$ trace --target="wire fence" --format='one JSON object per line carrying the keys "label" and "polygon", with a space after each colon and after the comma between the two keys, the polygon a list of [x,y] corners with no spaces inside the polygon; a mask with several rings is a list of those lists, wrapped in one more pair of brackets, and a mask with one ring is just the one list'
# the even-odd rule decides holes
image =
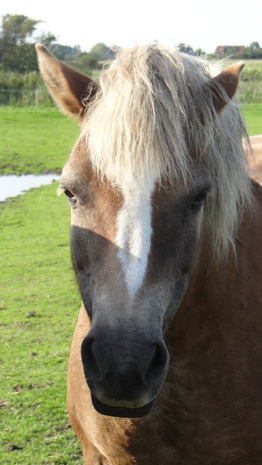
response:
{"label": "wire fence", "polygon": [[[36,106],[46,104],[52,104],[52,100],[50,95],[46,88],[43,87],[38,89],[25,90],[17,89],[0,89],[0,106],[8,105],[25,106]],[[255,103],[262,103],[262,82],[260,81],[241,82],[239,93],[239,98],[241,102],[246,104]]]}
{"label": "wire fence", "polygon": [[0,89],[0,106],[6,105],[29,106],[37,106],[42,104],[51,103],[52,100],[48,92],[45,88],[41,89],[22,90],[20,89]]}

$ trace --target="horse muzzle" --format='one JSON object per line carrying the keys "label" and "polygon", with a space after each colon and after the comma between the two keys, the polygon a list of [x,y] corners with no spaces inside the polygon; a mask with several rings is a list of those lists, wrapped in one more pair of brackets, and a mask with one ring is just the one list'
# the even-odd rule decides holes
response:
{"label": "horse muzzle", "polygon": [[145,342],[137,341],[125,335],[126,337],[114,335],[113,341],[108,341],[107,335],[97,334],[92,329],[82,342],[81,353],[85,377],[91,393],[93,405],[98,412],[104,415],[131,418],[143,417],[148,414],[152,408],[153,402],[159,391],[165,379],[169,364],[169,355],[164,341],[160,340],[152,342]]}
{"label": "horse muzzle", "polygon": [[103,415],[114,417],[131,418],[140,418],[146,416],[150,411],[152,407],[154,402],[153,400],[149,403],[143,406],[139,407],[127,407],[115,405],[109,405],[101,402],[97,399],[91,394],[92,402],[94,407],[97,412]]}

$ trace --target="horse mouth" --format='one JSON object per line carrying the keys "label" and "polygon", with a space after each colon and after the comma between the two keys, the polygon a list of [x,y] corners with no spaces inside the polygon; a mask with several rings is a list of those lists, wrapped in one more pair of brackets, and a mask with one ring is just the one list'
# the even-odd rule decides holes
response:
{"label": "horse mouth", "polygon": [[107,416],[125,418],[139,418],[144,417],[149,414],[152,408],[154,402],[153,400],[147,404],[141,407],[136,408],[132,408],[117,406],[112,406],[104,404],[95,397],[91,395],[93,405],[96,411],[100,414]]}

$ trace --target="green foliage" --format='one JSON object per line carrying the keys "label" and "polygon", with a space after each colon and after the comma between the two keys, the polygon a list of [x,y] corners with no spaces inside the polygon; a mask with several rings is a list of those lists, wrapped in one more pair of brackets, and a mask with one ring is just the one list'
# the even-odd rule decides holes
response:
{"label": "green foliage", "polygon": [[43,44],[46,47],[51,50],[52,46],[53,46],[53,42],[57,42],[55,41],[57,40],[55,35],[49,32],[44,34],[43,33],[39,36],[37,36],[36,42],[39,43]]}
{"label": "green foliage", "polygon": [[[9,15],[9,14],[2,17],[2,24],[0,28],[0,70],[7,72],[13,71],[11,72],[27,73],[31,71],[38,71],[38,66],[35,48],[35,42],[34,35],[36,28],[40,21],[28,18],[27,16],[21,15]],[[37,41],[40,41],[47,46],[51,46],[52,42],[56,40],[55,36],[50,33],[40,35]]]}
{"label": "green foliage", "polygon": [[25,43],[27,38],[31,37],[36,28],[36,26],[40,21],[31,19],[23,15],[10,15],[8,14],[2,17],[2,28],[1,39],[5,41],[7,45],[13,44],[17,45],[21,45]]}
{"label": "green foliage", "polygon": [[180,52],[193,56],[204,56],[205,54],[205,52],[200,48],[199,48],[195,50],[189,45],[185,45],[184,43],[180,43],[179,42],[178,47],[180,51]]}
{"label": "green foliage", "polygon": [[[33,36],[40,21],[31,19],[22,15],[7,15],[2,18],[2,26],[0,30],[0,105],[33,105],[37,99],[39,104],[51,105],[51,99],[39,75]],[[76,69],[89,76],[96,81],[99,79],[101,62],[108,62],[114,58],[115,52],[103,43],[96,44],[89,53],[81,51],[79,46],[72,47],[56,43],[54,34],[48,33],[38,37],[38,41],[49,47],[56,57]],[[262,69],[260,60],[256,60],[256,65],[247,64],[241,76],[240,99],[242,103],[262,103]],[[247,56],[258,57],[262,50],[258,42],[252,42],[244,51]],[[182,52],[199,56],[205,53],[200,49],[194,50],[191,46],[180,42],[179,47]],[[34,89],[38,89],[38,96],[35,95]]]}
{"label": "green foliage", "polygon": [[180,52],[185,53],[190,55],[194,55],[194,51],[192,47],[189,45],[185,45],[184,43],[180,43],[179,42],[178,47],[180,51]]}
{"label": "green foliage", "polygon": [[115,54],[115,52],[110,48],[103,43],[97,43],[90,51],[90,53],[94,55],[98,61],[104,61],[111,60],[114,58]]}
{"label": "green foliage", "polygon": [[68,65],[79,71],[92,77],[93,71],[94,70],[98,69],[98,62],[97,58],[91,53],[81,52],[71,58],[72,61],[69,61]]}
{"label": "green foliage", "polygon": [[248,48],[247,46],[245,52],[246,52],[245,56],[243,58],[257,59],[261,59],[262,57],[262,49],[259,44],[258,42],[252,42]]}
{"label": "green foliage", "polygon": [[29,73],[24,74],[13,72],[5,73],[0,71],[0,89],[12,90],[19,89],[30,89],[30,90],[38,88],[42,84],[42,80],[38,72],[34,71]]}
{"label": "green foliage", "polygon": [[37,61],[36,59],[34,45],[28,41],[32,36],[39,21],[30,19],[23,15],[5,15],[2,19],[2,26],[0,32],[0,66],[2,70],[7,71],[11,70],[22,73],[34,70],[37,70]]}
{"label": "green foliage", "polygon": [[223,56],[226,57],[230,57],[233,59],[262,59],[262,49],[260,46],[258,42],[253,42],[248,46],[234,47],[230,46],[226,46],[224,51],[223,52]]}
{"label": "green foliage", "polygon": [[[22,15],[6,15],[2,17],[2,26],[0,26],[0,72],[27,74],[33,71],[38,71],[38,67],[37,58],[35,50],[35,43],[39,42],[46,46],[57,58],[72,65],[77,69],[92,76],[92,71],[98,69],[98,62],[99,58],[93,53],[82,52],[79,46],[72,47],[56,43],[56,37],[51,33],[42,34],[35,37],[36,27],[40,21],[31,19]],[[103,59],[109,59],[111,51],[108,47],[104,46],[104,53],[100,54]],[[12,89],[14,85],[9,82],[8,86],[2,87],[0,82],[0,88],[3,92],[7,88]],[[0,104],[7,103],[7,100],[0,96]],[[23,86],[17,86],[16,90],[21,89]]]}
{"label": "green foliage", "polygon": [[52,53],[56,56],[56,58],[65,62],[72,61],[76,55],[77,56],[80,52],[81,54],[81,48],[78,46],[73,47],[57,44],[53,44],[49,46],[48,46],[44,43],[41,40],[41,43],[49,48]]}
{"label": "green foliage", "polygon": [[240,97],[242,103],[249,104],[262,103],[262,60],[255,60],[253,61],[247,61],[243,70],[241,73],[240,86]]}

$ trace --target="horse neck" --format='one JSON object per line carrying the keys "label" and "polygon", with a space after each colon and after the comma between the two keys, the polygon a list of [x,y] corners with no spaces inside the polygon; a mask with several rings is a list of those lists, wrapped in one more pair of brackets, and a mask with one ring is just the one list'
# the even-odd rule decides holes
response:
{"label": "horse neck", "polygon": [[262,300],[261,282],[262,282],[262,200],[262,187],[254,182],[253,191],[252,211],[247,211],[240,224],[236,240],[236,253],[230,253],[226,261],[220,263],[216,262],[207,241],[203,239],[203,245],[198,267],[190,283],[184,300],[173,320],[167,333],[167,340],[177,341],[183,339],[183,344],[196,345],[204,336],[205,332],[211,336],[219,331],[225,332],[225,327],[231,328],[237,332],[240,330],[240,326],[245,324],[246,320],[257,320],[258,310]]}

